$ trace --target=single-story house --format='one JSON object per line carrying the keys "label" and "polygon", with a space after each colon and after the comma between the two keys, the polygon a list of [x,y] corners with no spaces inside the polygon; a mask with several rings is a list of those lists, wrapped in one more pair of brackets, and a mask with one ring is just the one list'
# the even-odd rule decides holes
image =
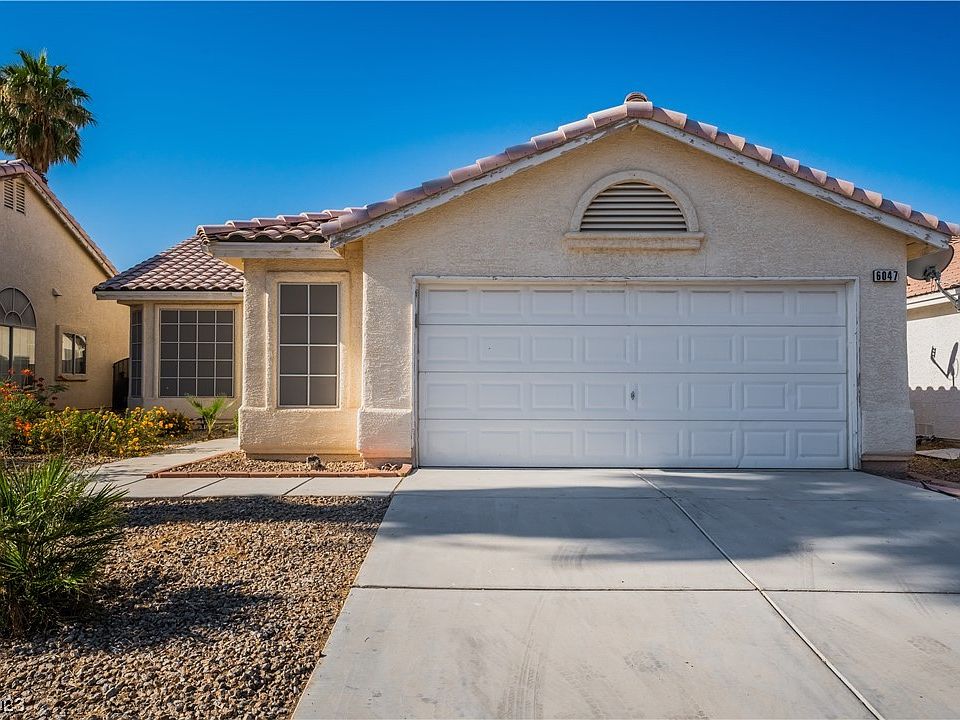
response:
{"label": "single-story house", "polygon": [[66,389],[58,395],[57,405],[84,408],[123,406],[126,382],[122,364],[127,355],[127,309],[117,305],[105,306],[90,295],[90,287],[118,273],[114,265],[62,203],[43,178],[22,160],[0,161],[0,382],[11,379],[22,384],[40,376],[48,385],[59,384]]}
{"label": "single-story house", "polygon": [[[957,387],[957,374],[960,363],[960,312],[954,303],[938,290],[933,281],[907,279],[907,335],[908,373],[911,405],[915,415],[917,435],[960,440],[960,391]],[[960,258],[955,258],[941,274],[941,286],[955,297],[960,289]],[[954,239],[954,247],[960,250],[960,239]]]}
{"label": "single-story house", "polygon": [[[914,451],[914,418],[907,389],[905,266],[908,259],[945,247],[960,228],[674,111],[633,92],[622,103],[367,206],[201,226],[196,233],[206,252],[243,269],[240,443],[256,456],[361,455],[372,463],[401,460],[436,466],[603,466],[836,468],[902,465]],[[154,286],[160,320],[143,330],[144,383],[148,356],[163,360],[165,282]],[[192,383],[193,363],[188,355],[185,380]]]}

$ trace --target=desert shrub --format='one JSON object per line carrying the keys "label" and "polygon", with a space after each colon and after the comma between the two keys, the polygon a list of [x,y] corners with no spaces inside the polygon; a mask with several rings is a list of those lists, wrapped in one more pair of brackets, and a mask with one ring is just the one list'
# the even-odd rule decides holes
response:
{"label": "desert shrub", "polygon": [[159,407],[146,409],[137,407],[120,414],[109,411],[83,411],[71,408],[49,413],[32,425],[28,440],[29,446],[34,452],[70,455],[100,455],[120,457],[128,457],[148,454],[164,447],[170,437],[180,433],[184,426],[189,427],[189,422],[182,415],[169,413],[166,409]]}
{"label": "desert shrub", "polygon": [[9,454],[21,451],[27,446],[33,424],[50,412],[56,398],[56,394],[63,391],[64,387],[60,385],[48,386],[42,378],[34,378],[29,371],[23,371],[23,384],[9,379],[0,384],[0,452]]}
{"label": "desert shrub", "polygon": [[119,502],[125,493],[105,486],[100,489],[93,488],[94,475],[75,470],[66,459],[56,457],[40,463],[17,468],[10,466],[0,468],[0,633],[22,636],[62,615],[76,613],[92,595],[103,563],[112,546],[120,539],[123,513]]}
{"label": "desert shrub", "polygon": [[162,407],[157,407],[153,409],[157,414],[157,420],[165,426],[164,435],[171,437],[180,437],[189,433],[194,429],[194,423],[182,413],[178,411],[169,411]]}
{"label": "desert shrub", "polygon": [[221,415],[231,404],[227,397],[223,396],[218,396],[208,403],[204,403],[199,398],[188,396],[187,399],[191,406],[197,411],[206,431],[206,435],[208,439],[212,437],[214,430],[220,419]]}

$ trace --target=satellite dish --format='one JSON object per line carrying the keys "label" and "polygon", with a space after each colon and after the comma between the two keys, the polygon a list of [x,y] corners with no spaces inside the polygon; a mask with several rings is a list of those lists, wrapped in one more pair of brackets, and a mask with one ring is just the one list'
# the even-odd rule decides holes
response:
{"label": "satellite dish", "polygon": [[952,245],[944,249],[923,255],[907,262],[907,275],[911,278],[917,280],[932,280],[939,277],[940,273],[949,265],[954,255],[954,249]]}

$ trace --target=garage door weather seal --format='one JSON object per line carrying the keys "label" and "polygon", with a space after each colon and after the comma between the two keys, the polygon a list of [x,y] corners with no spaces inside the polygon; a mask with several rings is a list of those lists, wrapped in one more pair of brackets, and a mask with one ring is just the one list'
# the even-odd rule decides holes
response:
{"label": "garage door weather seal", "polygon": [[723,549],[676,499],[667,494],[655,483],[640,472],[634,472],[635,475],[646,482],[672,503],[682,513],[689,519],[700,532],[717,550],[758,592],[761,596],[770,606],[821,661],[851,692],[870,713],[878,720],[886,720],[883,716],[798,627],[755,580]]}

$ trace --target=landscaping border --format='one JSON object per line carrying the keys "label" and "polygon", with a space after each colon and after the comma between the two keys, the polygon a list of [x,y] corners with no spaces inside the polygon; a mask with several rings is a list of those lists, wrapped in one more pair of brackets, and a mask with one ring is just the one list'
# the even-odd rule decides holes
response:
{"label": "landscaping border", "polygon": [[[390,470],[368,469],[353,471],[318,471],[314,470],[282,472],[216,471],[191,471],[179,469],[194,463],[180,463],[180,464],[158,470],[145,475],[146,479],[168,478],[197,479],[234,477],[245,478],[269,478],[360,477],[406,477],[412,470],[412,465],[407,463],[401,465],[398,470]],[[204,461],[231,454],[236,451],[230,450],[206,457]]]}

